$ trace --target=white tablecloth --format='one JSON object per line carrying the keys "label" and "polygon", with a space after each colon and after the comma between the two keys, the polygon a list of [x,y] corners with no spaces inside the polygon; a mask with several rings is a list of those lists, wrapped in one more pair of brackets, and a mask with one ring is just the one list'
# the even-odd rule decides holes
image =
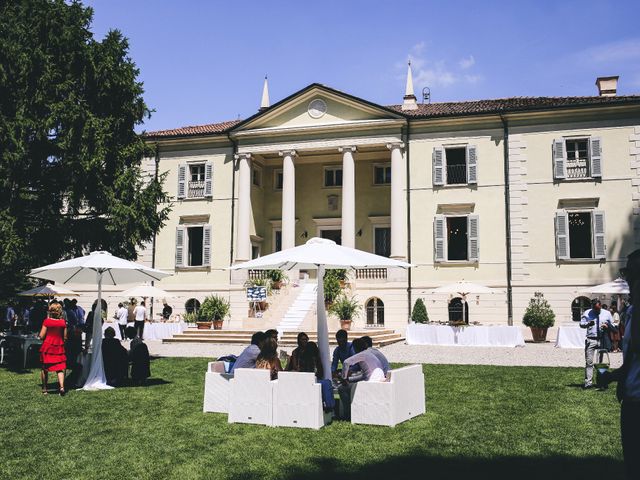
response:
{"label": "white tablecloth", "polygon": [[520,327],[508,326],[480,326],[454,327],[445,325],[411,324],[408,325],[406,335],[407,343],[411,345],[436,345],[451,346],[455,345],[472,346],[504,346],[509,347],[524,346],[524,338]]}
{"label": "white tablecloth", "polygon": [[[174,334],[180,334],[187,328],[187,324],[184,322],[170,322],[166,323],[145,323],[143,335],[143,340],[159,340],[167,338],[171,338]],[[117,323],[113,322],[114,323],[103,323],[103,332],[107,327],[111,327],[115,330],[116,338],[121,339],[119,328]]]}
{"label": "white tablecloth", "polygon": [[561,348],[580,348],[584,349],[585,347],[586,330],[576,326],[568,326],[566,327],[559,327],[555,346]]}

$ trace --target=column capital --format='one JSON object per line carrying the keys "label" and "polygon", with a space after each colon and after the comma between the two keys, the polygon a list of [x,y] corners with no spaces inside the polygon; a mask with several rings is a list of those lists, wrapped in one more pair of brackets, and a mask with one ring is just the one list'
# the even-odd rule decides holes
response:
{"label": "column capital", "polygon": [[252,154],[250,153],[237,153],[235,154],[234,155],[234,159],[237,160],[243,159],[250,160],[251,160]]}
{"label": "column capital", "polygon": [[293,157],[297,156],[297,151],[295,150],[282,150],[284,151],[279,151],[279,156],[283,157],[285,156],[289,156]]}
{"label": "column capital", "polygon": [[387,149],[391,150],[398,149],[403,149],[405,145],[404,144],[403,142],[396,142],[392,143],[389,143],[386,145]]}
{"label": "column capital", "polygon": [[357,151],[357,147],[352,145],[353,146],[342,146],[338,148],[339,153],[349,152],[354,153]]}

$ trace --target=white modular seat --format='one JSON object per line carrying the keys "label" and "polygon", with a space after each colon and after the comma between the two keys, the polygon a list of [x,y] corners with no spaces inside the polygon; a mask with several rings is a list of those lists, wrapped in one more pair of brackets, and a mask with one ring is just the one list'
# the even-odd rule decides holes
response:
{"label": "white modular seat", "polygon": [[230,387],[228,423],[248,423],[273,426],[273,391],[276,381],[270,381],[270,371],[266,369],[250,369],[240,368],[234,370],[234,375],[230,382]]}
{"label": "white modular seat", "polygon": [[205,386],[203,408],[203,412],[207,412],[228,413],[229,409],[230,388],[231,388],[230,382],[234,375],[225,373],[224,362],[217,361],[215,362],[209,362],[205,378]]}
{"label": "white modular seat", "polygon": [[352,424],[364,424],[394,426],[411,418],[426,413],[425,400],[424,377],[421,365],[413,365],[389,371],[387,382],[357,382],[352,392],[351,419]]}
{"label": "white modular seat", "polygon": [[273,426],[280,426],[319,429],[330,421],[331,415],[325,415],[323,410],[321,386],[316,380],[315,373],[289,372],[282,371],[278,373],[278,378],[274,385],[273,406]]}

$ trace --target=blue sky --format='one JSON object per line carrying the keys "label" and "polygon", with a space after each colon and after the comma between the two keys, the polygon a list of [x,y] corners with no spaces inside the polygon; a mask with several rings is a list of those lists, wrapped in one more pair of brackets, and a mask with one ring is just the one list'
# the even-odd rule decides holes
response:
{"label": "blue sky", "polygon": [[84,2],[94,8],[93,33],[100,40],[109,29],[119,28],[130,41],[130,55],[140,69],[140,80],[144,82],[146,103],[156,111],[143,127],[148,131],[244,118],[258,111],[264,75],[268,75],[272,104],[315,81],[383,105],[402,103],[407,59],[412,58],[416,93],[429,85],[433,102],[516,96],[569,96],[598,94],[594,83],[597,76],[620,75],[619,94],[640,93],[640,1],[545,1],[425,1],[325,0],[321,2],[285,1],[209,1],[93,0]]}

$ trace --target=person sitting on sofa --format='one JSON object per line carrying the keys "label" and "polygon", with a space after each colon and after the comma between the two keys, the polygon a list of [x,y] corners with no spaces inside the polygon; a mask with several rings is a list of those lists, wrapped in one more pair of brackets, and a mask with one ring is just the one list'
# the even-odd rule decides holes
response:
{"label": "person sitting on sofa", "polygon": [[270,370],[271,376],[271,380],[276,380],[278,376],[278,372],[283,370],[282,369],[281,363],[278,357],[277,348],[277,342],[270,336],[265,338],[261,345],[260,352],[255,362],[255,369],[266,369]]}
{"label": "person sitting on sofa", "polygon": [[150,369],[150,360],[148,348],[144,342],[137,336],[137,329],[134,327],[127,327],[125,331],[127,338],[131,340],[130,344],[129,359],[131,363],[131,373],[130,377],[134,384],[144,384],[147,378],[151,376]]}
{"label": "person sitting on sofa", "polygon": [[342,329],[337,331],[335,336],[338,346],[334,349],[333,354],[331,369],[333,377],[338,377],[338,367],[340,361],[343,366],[346,359],[355,354],[353,347],[351,342],[348,342],[348,332]]}
{"label": "person sitting on sofa", "polygon": [[286,371],[300,371],[300,361],[304,353],[306,348],[309,343],[309,338],[307,334],[303,332],[300,332],[297,337],[297,343],[298,347],[294,349],[289,357],[288,362],[285,368]]}
{"label": "person sitting on sofa", "polygon": [[260,331],[253,333],[251,340],[251,344],[243,350],[243,352],[239,355],[231,368],[230,373],[233,374],[236,368],[255,368],[256,360],[260,352],[262,344],[266,338],[264,333]]}
{"label": "person sitting on sofa", "polygon": [[316,377],[316,383],[321,383],[322,398],[324,411],[328,412],[333,410],[335,406],[332,381],[328,379],[324,379],[324,372],[321,360],[319,348],[315,342],[308,342],[304,350],[298,360],[298,369],[295,371],[315,373]]}
{"label": "person sitting on sofa", "polygon": [[385,355],[379,350],[373,347],[373,342],[371,336],[364,336],[360,338],[365,341],[368,350],[375,354],[380,361],[382,365],[383,373],[386,375],[389,370],[389,363]]}

